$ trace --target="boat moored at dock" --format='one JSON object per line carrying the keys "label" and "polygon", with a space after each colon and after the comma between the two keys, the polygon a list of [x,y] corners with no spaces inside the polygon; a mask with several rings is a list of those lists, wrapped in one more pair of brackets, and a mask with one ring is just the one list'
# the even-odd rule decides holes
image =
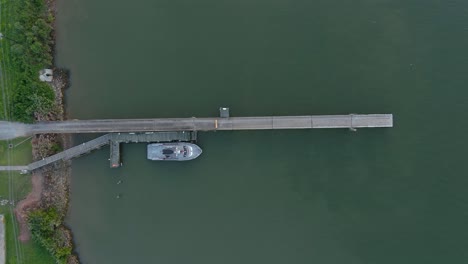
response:
{"label": "boat moored at dock", "polygon": [[192,160],[198,157],[202,152],[201,148],[195,144],[183,142],[175,142],[171,143],[161,143],[149,144],[147,147],[147,157],[149,160],[172,161],[183,161]]}

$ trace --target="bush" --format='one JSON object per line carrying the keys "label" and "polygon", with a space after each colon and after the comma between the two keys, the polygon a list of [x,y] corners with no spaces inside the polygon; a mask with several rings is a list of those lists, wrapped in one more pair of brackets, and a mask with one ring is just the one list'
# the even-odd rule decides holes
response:
{"label": "bush", "polygon": [[53,143],[51,147],[51,149],[52,153],[56,154],[57,153],[63,151],[63,149],[60,144],[57,143]]}
{"label": "bush", "polygon": [[43,246],[53,255],[56,260],[57,264],[64,264],[67,262],[67,258],[71,255],[72,251],[71,246],[67,245],[67,241],[63,241],[63,236],[61,236],[60,227],[62,219],[54,208],[43,210],[45,209],[38,209],[30,213],[29,216],[28,221],[32,236],[34,240]]}

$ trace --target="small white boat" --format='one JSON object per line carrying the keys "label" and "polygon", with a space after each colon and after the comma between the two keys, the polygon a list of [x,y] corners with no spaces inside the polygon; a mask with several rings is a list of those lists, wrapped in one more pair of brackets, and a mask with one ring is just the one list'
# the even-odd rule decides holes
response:
{"label": "small white boat", "polygon": [[201,148],[195,144],[183,142],[176,142],[172,143],[161,143],[149,144],[147,147],[147,158],[150,160],[175,161],[182,161],[191,160],[197,158],[202,152]]}

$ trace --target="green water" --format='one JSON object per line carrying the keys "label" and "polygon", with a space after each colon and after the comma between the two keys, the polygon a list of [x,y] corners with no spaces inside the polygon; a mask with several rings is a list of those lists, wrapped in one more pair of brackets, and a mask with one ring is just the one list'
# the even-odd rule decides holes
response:
{"label": "green water", "polygon": [[370,113],[394,113],[395,128],[361,130],[355,133],[345,130],[224,132],[200,133],[199,145],[205,150],[199,160],[183,163],[159,163],[146,160],[145,144],[124,145],[123,150],[124,167],[109,170],[108,148],[74,161],[70,211],[68,221],[73,230],[78,252],[84,263],[201,263],[205,264],[270,263],[389,263],[468,263],[468,206],[466,157],[468,124],[467,117],[468,1],[394,1],[346,0],[312,1],[301,0],[281,1],[150,0],[122,1],[60,0],[58,4],[57,64],[71,70],[72,84],[66,96],[70,119],[215,116],[219,106],[230,106],[232,116]]}

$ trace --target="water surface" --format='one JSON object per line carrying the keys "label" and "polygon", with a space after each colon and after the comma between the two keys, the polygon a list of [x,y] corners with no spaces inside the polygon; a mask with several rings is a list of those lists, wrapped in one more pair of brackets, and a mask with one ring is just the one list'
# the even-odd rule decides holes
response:
{"label": "water surface", "polygon": [[395,114],[395,128],[361,130],[355,133],[345,130],[225,132],[200,133],[199,145],[205,150],[199,159],[187,163],[153,162],[146,160],[145,144],[124,145],[123,150],[124,167],[115,170],[109,169],[107,148],[74,161],[69,225],[73,228],[78,252],[84,263],[279,263],[422,263],[463,263],[468,261],[468,201],[465,159],[468,127],[466,116],[467,81],[468,5],[466,1],[343,1],[290,1],[138,0],[131,2],[120,0],[73,0],[59,2],[57,52],[57,63],[72,70],[72,87],[66,92],[69,118],[121,118],[215,116],[219,106],[230,106],[232,115],[291,115],[312,114],[391,113]]}

